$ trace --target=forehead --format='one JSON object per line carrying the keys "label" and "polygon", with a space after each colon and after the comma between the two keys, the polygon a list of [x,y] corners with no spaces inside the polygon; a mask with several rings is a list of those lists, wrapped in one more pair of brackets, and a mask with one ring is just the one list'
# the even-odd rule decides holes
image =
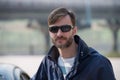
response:
{"label": "forehead", "polygon": [[54,25],[58,26],[65,25],[72,25],[71,19],[69,15],[67,15],[65,16],[60,18],[53,24],[48,26],[53,26]]}

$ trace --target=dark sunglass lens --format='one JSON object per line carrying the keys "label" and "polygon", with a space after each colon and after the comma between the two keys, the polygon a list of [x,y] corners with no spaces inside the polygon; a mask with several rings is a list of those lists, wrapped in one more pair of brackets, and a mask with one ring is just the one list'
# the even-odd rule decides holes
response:
{"label": "dark sunglass lens", "polygon": [[49,31],[53,33],[57,33],[59,28],[57,27],[49,27]]}
{"label": "dark sunglass lens", "polygon": [[72,27],[69,25],[65,25],[61,27],[62,32],[66,32],[70,31]]}

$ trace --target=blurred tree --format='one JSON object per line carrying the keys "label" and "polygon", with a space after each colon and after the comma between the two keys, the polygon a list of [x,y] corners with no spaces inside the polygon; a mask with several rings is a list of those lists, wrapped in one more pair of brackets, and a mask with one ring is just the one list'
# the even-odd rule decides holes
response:
{"label": "blurred tree", "polygon": [[[50,37],[49,38],[48,27],[47,27],[48,25],[47,25],[47,21],[46,20],[41,20],[41,18],[40,19],[29,19],[29,21],[27,26],[28,28],[36,29],[42,32],[44,34],[44,37],[45,37],[45,50],[46,50],[45,53],[46,53],[46,52],[49,48],[50,47]],[[37,23],[35,24],[35,23]],[[46,19],[46,18],[45,18]],[[36,25],[37,24],[37,25]]]}
{"label": "blurred tree", "polygon": [[112,32],[113,36],[113,51],[118,52],[118,32],[120,28],[120,19],[116,18],[111,18],[113,19],[108,19],[107,21]]}

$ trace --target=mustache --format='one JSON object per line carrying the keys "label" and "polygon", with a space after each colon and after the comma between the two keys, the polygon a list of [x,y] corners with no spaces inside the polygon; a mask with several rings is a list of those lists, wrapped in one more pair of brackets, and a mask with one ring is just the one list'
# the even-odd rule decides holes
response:
{"label": "mustache", "polygon": [[60,37],[56,37],[55,41],[61,39],[66,40],[67,38],[62,36]]}

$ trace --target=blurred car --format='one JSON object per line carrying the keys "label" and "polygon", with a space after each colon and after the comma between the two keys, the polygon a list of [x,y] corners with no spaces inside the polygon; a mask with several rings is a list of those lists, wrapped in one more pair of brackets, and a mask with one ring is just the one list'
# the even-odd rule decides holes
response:
{"label": "blurred car", "polygon": [[0,63],[0,80],[30,80],[30,79],[29,75],[20,68],[18,66],[11,64]]}

